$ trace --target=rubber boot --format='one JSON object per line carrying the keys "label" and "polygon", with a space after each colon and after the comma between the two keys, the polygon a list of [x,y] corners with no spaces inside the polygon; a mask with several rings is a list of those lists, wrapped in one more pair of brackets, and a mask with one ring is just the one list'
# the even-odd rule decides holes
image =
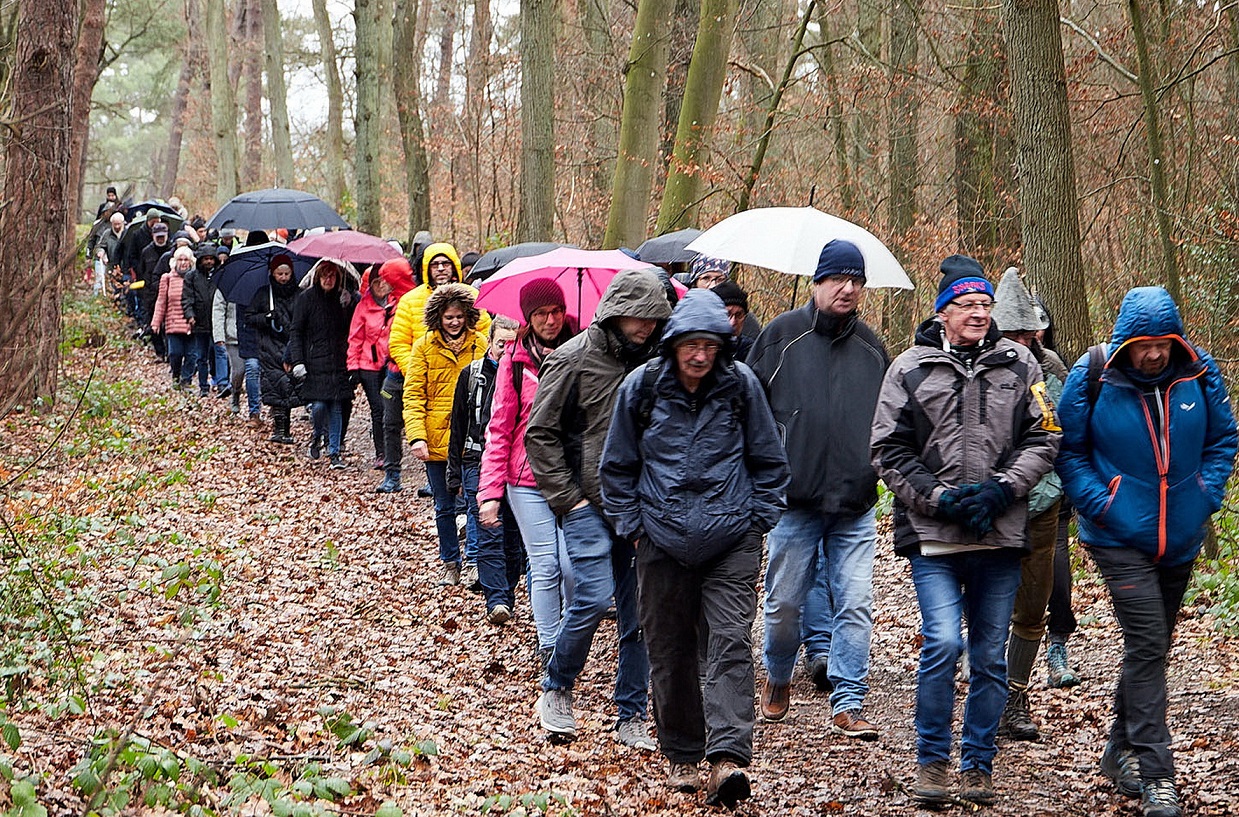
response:
{"label": "rubber boot", "polygon": [[281,442],[287,445],[291,445],[295,443],[295,439],[291,433],[291,410],[285,409],[282,419],[282,434],[283,438]]}
{"label": "rubber boot", "polygon": [[1038,641],[1031,641],[1012,634],[1009,640],[1007,657],[1009,694],[1007,703],[1000,719],[999,732],[1015,740],[1036,741],[1040,739],[1040,733],[1036,724],[1032,721],[1029,711],[1027,689],[1033,665],[1040,645]]}
{"label": "rubber boot", "polygon": [[272,423],[272,432],[269,440],[276,443],[283,444],[284,440],[283,427],[282,422],[286,422],[288,418],[288,408],[272,407],[270,411]]}

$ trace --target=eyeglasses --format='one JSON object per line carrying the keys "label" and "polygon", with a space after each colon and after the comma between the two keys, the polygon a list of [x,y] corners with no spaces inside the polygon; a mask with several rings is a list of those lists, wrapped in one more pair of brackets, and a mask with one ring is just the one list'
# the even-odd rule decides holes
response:
{"label": "eyeglasses", "polygon": [[686,351],[691,354],[703,353],[710,356],[717,354],[721,348],[721,344],[711,341],[696,340],[683,342],[676,348]]}
{"label": "eyeglasses", "polygon": [[437,268],[449,268],[453,267],[452,262],[448,261],[433,261],[428,264],[428,267],[432,269]]}
{"label": "eyeglasses", "polygon": [[995,301],[989,300],[990,301],[952,302],[949,304],[963,311],[968,312],[975,311],[979,309],[987,313],[991,312],[995,305]]}

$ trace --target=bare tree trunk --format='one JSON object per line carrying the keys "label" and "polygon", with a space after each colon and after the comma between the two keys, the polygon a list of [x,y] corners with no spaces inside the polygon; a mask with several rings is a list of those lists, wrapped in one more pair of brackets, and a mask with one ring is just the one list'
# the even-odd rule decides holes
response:
{"label": "bare tree trunk", "polygon": [[[889,225],[897,249],[905,243],[916,221],[916,192],[920,175],[917,140],[919,101],[916,81],[918,54],[918,19],[920,15],[920,0],[893,0],[889,32],[890,62],[890,130],[888,138],[889,162]],[[887,337],[902,347],[912,339],[914,299],[903,290],[889,290],[887,294]]]}
{"label": "bare tree trunk", "polygon": [[661,233],[696,225],[701,196],[702,180],[701,168],[705,165],[726,72],[736,13],[736,0],[703,0],[697,38],[686,84],[672,159],[657,222],[657,231]]}
{"label": "bare tree trunk", "polygon": [[1058,8],[1055,0],[1002,0],[1002,13],[1010,64],[1012,105],[1017,152],[1023,264],[1054,316],[1059,347],[1073,361],[1091,342],[1081,249],[1070,120]]}
{"label": "bare tree trunk", "polygon": [[218,204],[222,204],[237,195],[237,155],[234,88],[228,81],[228,36],[225,17],[224,0],[206,0],[206,24],[202,35],[207,38],[208,48],[213,139],[216,150],[217,169],[216,180],[216,196]]}
{"label": "bare tree trunk", "polygon": [[745,107],[744,118],[746,138],[761,134],[779,75],[787,61],[783,46],[786,39],[787,0],[741,0],[738,13],[737,37],[745,52],[744,90],[748,97]]}
{"label": "bare tree trunk", "polygon": [[63,272],[72,268],[74,250],[67,240],[66,224],[73,220],[65,208],[70,178],[72,103],[75,35],[78,27],[78,0],[20,0],[16,44],[9,82],[11,110],[15,113],[7,135],[4,193],[5,206],[0,211],[0,229],[7,240],[0,245],[0,387],[0,417],[5,415],[17,404],[31,404],[36,397],[55,399],[59,358],[60,306]]}
{"label": "bare tree trunk", "polygon": [[448,134],[454,130],[449,124],[453,122],[454,114],[449,103],[449,94],[452,76],[452,64],[458,19],[458,0],[444,0],[442,7],[444,12],[443,23],[439,39],[439,65],[430,117],[432,132]]}
{"label": "bare tree trunk", "polygon": [[474,217],[475,233],[480,241],[485,238],[485,233],[481,187],[481,168],[482,126],[486,87],[491,77],[491,59],[490,51],[493,34],[490,0],[475,0],[469,47],[465,73],[466,85],[464,123],[465,136],[462,159],[467,168],[467,185]]}
{"label": "bare tree trunk", "polygon": [[839,193],[841,205],[845,213],[852,213],[856,204],[856,193],[849,161],[847,142],[847,127],[843,117],[844,106],[840,87],[838,65],[834,55],[831,19],[827,12],[828,4],[822,3],[815,6],[822,46],[811,51],[826,81],[828,106],[827,115],[837,178],[832,181]]}
{"label": "bare tree trunk", "polygon": [[[670,157],[673,151],[685,86],[699,22],[700,0],[676,0],[675,9],[672,16],[667,64],[666,92],[664,96],[664,114],[660,130],[659,153],[664,157]],[[660,163],[655,178],[665,177],[665,163]]]}
{"label": "bare tree trunk", "polygon": [[615,164],[613,152],[618,141],[618,133],[615,119],[611,114],[614,110],[614,68],[615,64],[608,5],[604,5],[604,0],[581,0],[581,26],[584,33],[588,61],[599,69],[593,76],[583,77],[581,93],[592,115],[590,126],[590,152],[596,159],[592,176],[593,185],[600,198],[608,193],[614,180]]}
{"label": "bare tree trunk", "polygon": [[520,207],[518,214],[516,236],[518,241],[550,240],[553,232],[555,181],[554,154],[554,50],[558,8],[557,0],[521,0],[520,28],[521,34],[521,152]]}
{"label": "bare tree trunk", "polygon": [[1153,209],[1163,253],[1162,264],[1166,287],[1177,302],[1180,298],[1180,281],[1177,254],[1169,210],[1169,196],[1164,169],[1164,160],[1156,93],[1156,81],[1145,32],[1144,22],[1139,0],[1127,0],[1139,67],[1139,86],[1143,102],[1146,139],[1149,155],[1149,167]]}
{"label": "bare tree trunk", "polygon": [[240,176],[242,189],[251,190],[261,186],[263,163],[263,138],[264,134],[262,109],[263,91],[263,24],[259,0],[238,0],[233,40],[240,57],[230,68],[230,74],[236,74],[235,84],[244,76],[244,90],[242,107],[244,115],[244,126],[242,130],[243,153]]}
{"label": "bare tree trunk", "polygon": [[407,246],[411,246],[415,233],[431,227],[431,212],[428,169],[420,107],[420,52],[415,50],[418,39],[419,0],[401,0],[397,4],[393,35],[394,83],[396,94],[396,103],[402,141],[408,197],[408,228]]}
{"label": "bare tree trunk", "polygon": [[603,247],[635,246],[645,239],[649,203],[657,157],[658,129],[650,124],[658,121],[664,91],[669,43],[668,31],[675,0],[642,0],[638,8],[628,62],[625,68],[625,88],[623,109],[607,227],[603,242]]}
{"label": "bare tree trunk", "polygon": [[379,29],[381,23],[378,0],[356,0],[354,13],[355,23],[355,80],[356,84],[355,145],[356,202],[357,206],[356,228],[376,236],[381,233],[380,171],[381,149],[381,87]]}
{"label": "bare tree trunk", "polygon": [[275,187],[292,188],[295,182],[287,104],[287,97],[284,73],[282,29],[277,0],[261,0],[264,33],[267,93],[276,171]]}
{"label": "bare tree trunk", "polygon": [[83,0],[81,21],[76,46],[71,105],[70,160],[71,176],[66,189],[66,210],[69,216],[66,223],[66,245],[72,245],[74,238],[74,226],[81,216],[81,178],[88,132],[92,92],[99,75],[105,15],[105,0]]}
{"label": "bare tree trunk", "polygon": [[331,22],[327,12],[326,0],[313,0],[313,13],[319,40],[327,91],[328,108],[326,125],[327,133],[324,170],[327,201],[338,211],[343,208],[345,187],[344,168],[343,97]]}

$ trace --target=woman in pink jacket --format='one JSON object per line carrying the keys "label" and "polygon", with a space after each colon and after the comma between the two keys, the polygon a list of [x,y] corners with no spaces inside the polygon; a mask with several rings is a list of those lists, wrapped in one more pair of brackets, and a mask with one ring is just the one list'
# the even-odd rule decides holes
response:
{"label": "woman in pink jacket", "polygon": [[185,316],[182,306],[182,296],[185,276],[195,265],[194,252],[187,247],[180,247],[173,253],[170,272],[160,277],[151,324],[152,331],[165,333],[166,338],[167,356],[171,371],[173,388],[179,390],[192,385],[192,376],[197,367],[196,358],[191,341],[192,328]]}
{"label": "woman in pink jacket", "polygon": [[530,603],[535,622],[540,657],[544,667],[550,656],[571,591],[571,573],[563,538],[553,513],[538,489],[526,455],[524,440],[526,426],[538,383],[538,371],[547,354],[575,334],[566,319],[564,294],[557,282],[543,278],[526,284],[519,293],[520,307],[526,323],[500,362],[482,462],[478,493],[480,522],[490,528],[499,524],[500,500],[505,494],[524,541],[529,561]]}

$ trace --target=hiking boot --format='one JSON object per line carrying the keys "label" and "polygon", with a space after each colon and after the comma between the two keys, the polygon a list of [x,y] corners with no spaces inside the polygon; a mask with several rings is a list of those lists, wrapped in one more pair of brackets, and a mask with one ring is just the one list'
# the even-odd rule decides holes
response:
{"label": "hiking boot", "polygon": [[482,590],[478,578],[478,570],[476,564],[466,561],[461,564],[460,584],[472,591]]}
{"label": "hiking boot", "polygon": [[1007,702],[1000,718],[999,733],[1015,740],[1028,741],[1039,741],[1041,736],[1037,725],[1032,721],[1029,711],[1027,689],[1010,688]]}
{"label": "hiking boot", "polygon": [[1180,805],[1174,781],[1169,778],[1161,778],[1144,781],[1141,796],[1141,805],[1143,817],[1182,817],[1183,812]]}
{"label": "hiking boot", "polygon": [[722,805],[729,809],[734,809],[739,802],[748,798],[751,793],[750,783],[746,775],[735,762],[726,759],[711,763],[711,770],[706,790],[705,803],[709,805]]}
{"label": "hiking boot", "polygon": [[309,455],[310,459],[316,460],[320,458],[321,455],[322,439],[320,435],[313,435],[309,448]]}
{"label": "hiking boot", "polygon": [[230,413],[235,416],[239,417],[241,410],[239,401],[234,400],[230,405]]}
{"label": "hiking boot", "polygon": [[1047,647],[1046,657],[1049,671],[1047,683],[1050,687],[1057,688],[1073,687],[1080,684],[1081,680],[1077,673],[1068,665],[1066,642],[1050,642]]}
{"label": "hiking boot", "polygon": [[1100,760],[1100,772],[1113,781],[1118,792],[1124,796],[1132,798],[1141,796],[1142,789],[1138,759],[1132,749],[1118,749],[1108,740]]}
{"label": "hiking boot", "polygon": [[505,604],[499,604],[488,611],[487,618],[490,623],[496,625],[502,625],[507,623],[511,618],[511,611]]}
{"label": "hiking boot", "polygon": [[425,485],[418,488],[417,491],[417,496],[420,498],[428,498],[433,497],[433,491],[429,485]]}
{"label": "hiking boot", "polygon": [[817,691],[828,693],[832,692],[834,688],[829,676],[828,668],[829,658],[826,654],[809,659],[806,655],[805,668],[807,673],[811,678]]}
{"label": "hiking boot", "polygon": [[330,457],[330,468],[334,470],[345,470],[347,467],[340,454],[332,454]]}
{"label": "hiking boot", "polygon": [[456,562],[444,561],[442,564],[442,570],[440,578],[438,582],[439,586],[457,586],[460,582],[460,564]]}
{"label": "hiking boot", "polygon": [[832,729],[834,733],[857,739],[870,741],[878,739],[879,733],[877,727],[865,719],[860,709],[842,711],[832,718]]}
{"label": "hiking boot", "polygon": [[646,751],[656,751],[657,745],[649,735],[647,722],[639,718],[633,718],[618,723],[615,729],[615,740],[625,746]]}
{"label": "hiking boot", "polygon": [[917,803],[931,808],[944,806],[952,801],[949,793],[950,775],[949,761],[939,760],[918,766],[917,779],[912,789],[912,800]]}
{"label": "hiking boot", "polygon": [[701,777],[696,764],[671,762],[670,769],[667,779],[667,784],[671,789],[684,793],[692,793],[698,791],[701,786]]}
{"label": "hiking boot", "polygon": [[572,711],[572,695],[569,689],[553,689],[544,691],[538,702],[537,708],[542,728],[548,732],[548,736],[552,742],[565,743],[575,739],[577,726]]}
{"label": "hiking boot", "polygon": [[375,492],[380,493],[396,493],[402,491],[400,476],[397,474],[388,473],[380,484],[375,488]]}
{"label": "hiking boot", "polygon": [[780,721],[787,716],[790,706],[790,683],[781,684],[773,683],[767,678],[763,684],[760,702],[761,714],[766,721],[775,722]]}
{"label": "hiking boot", "polygon": [[972,768],[963,771],[961,775],[961,785],[960,798],[984,806],[992,805],[996,799],[996,793],[993,787],[991,775],[977,768]]}

